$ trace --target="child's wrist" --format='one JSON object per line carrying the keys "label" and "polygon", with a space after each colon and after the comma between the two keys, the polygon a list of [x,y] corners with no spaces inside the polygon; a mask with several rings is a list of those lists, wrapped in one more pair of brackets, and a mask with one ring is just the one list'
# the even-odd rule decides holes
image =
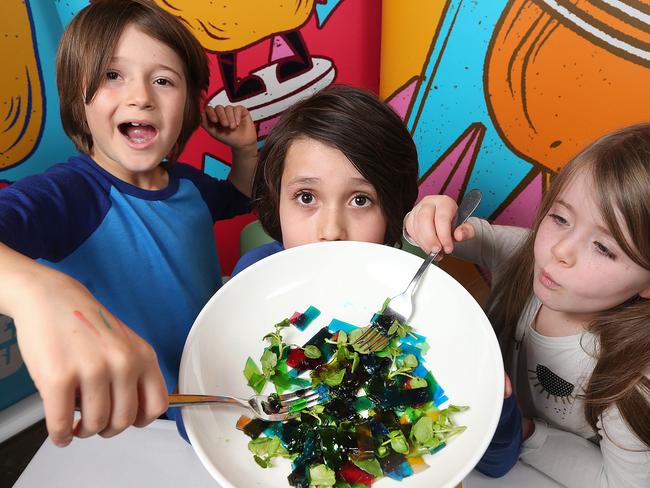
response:
{"label": "child's wrist", "polygon": [[257,157],[257,146],[256,142],[252,143],[239,146],[232,146],[233,160],[235,156],[240,157],[244,157],[248,158],[253,157]]}

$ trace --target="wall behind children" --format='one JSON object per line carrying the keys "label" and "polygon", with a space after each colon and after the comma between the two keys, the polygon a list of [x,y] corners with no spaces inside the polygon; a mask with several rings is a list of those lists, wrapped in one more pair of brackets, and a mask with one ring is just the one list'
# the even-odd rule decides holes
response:
{"label": "wall behind children", "polygon": [[[650,0],[464,0],[399,2],[388,0],[383,2],[380,93],[403,116],[418,147],[420,166],[420,197],[443,192],[458,199],[468,188],[480,187],[485,195],[477,213],[500,224],[529,226],[550,179],[581,149],[605,132],[650,119],[648,113],[650,69]],[[464,282],[477,294],[485,296],[488,286],[475,268],[462,267]]]}
{"label": "wall behind children", "polygon": [[[335,82],[346,83],[378,91],[381,9],[378,0],[332,0],[316,2],[312,0],[155,0],[158,4],[180,18],[193,32],[205,48],[211,65],[211,79],[206,102],[212,104],[238,103],[247,106],[256,122],[261,142],[276,122],[280,113],[294,102]],[[88,0],[1,0],[0,5],[0,57],[3,61],[0,84],[0,189],[28,175],[41,172],[77,152],[61,128],[55,73],[56,46],[65,26],[79,10],[88,4]],[[8,318],[0,316],[0,410],[33,392],[34,388],[18,352],[14,325]],[[200,128],[191,138],[179,159],[217,177],[225,178],[229,170],[230,153],[227,147],[212,139]],[[255,218],[252,214],[216,224],[215,229],[218,249],[224,273],[229,274],[239,255],[239,233],[243,226]]]}
{"label": "wall behind children", "polygon": [[[503,224],[529,225],[542,195],[552,177],[580,148],[609,130],[647,119],[650,48],[650,0],[420,0],[321,0],[295,1],[155,0],[162,6],[183,19],[204,46],[213,67],[208,103],[240,103],[251,109],[262,142],[283,109],[298,99],[337,81],[377,90],[404,119],[417,144],[420,162],[420,195],[445,193],[458,198],[469,188],[480,187],[485,195],[477,213]],[[5,64],[0,75],[0,186],[40,171],[72,154],[74,149],[63,133],[59,121],[54,69],[55,46],[64,26],[88,0],[3,0],[0,9],[0,55]],[[179,159],[216,176],[226,176],[230,156],[225,148],[198,129]],[[0,392],[19,390],[20,364],[12,324],[0,322]],[[255,217],[251,215],[218,224],[215,229],[223,270],[228,273],[236,259],[239,229]],[[464,268],[468,280],[484,288],[486,283],[476,269]],[[7,396],[0,395],[0,409]]]}

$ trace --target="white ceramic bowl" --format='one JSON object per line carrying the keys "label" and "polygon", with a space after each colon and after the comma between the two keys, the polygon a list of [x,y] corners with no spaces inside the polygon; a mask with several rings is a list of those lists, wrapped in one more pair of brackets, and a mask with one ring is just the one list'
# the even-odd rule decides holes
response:
{"label": "white ceramic bowl", "polygon": [[[253,394],[242,373],[246,359],[251,356],[257,363],[265,345],[261,338],[279,321],[297,311],[302,312],[312,304],[322,313],[303,333],[294,328],[284,335],[287,342],[302,343],[334,318],[356,325],[366,325],[386,298],[401,293],[423,261],[419,257],[387,246],[349,241],[311,244],[283,251],[253,265],[226,283],[210,300],[196,319],[185,345],[180,368],[180,391],[187,393],[218,393],[244,397]],[[471,471],[487,447],[497,425],[502,403],[504,383],[503,365],[496,338],[482,309],[461,285],[438,267],[432,266],[425,274],[415,295],[415,313],[410,323],[418,333],[425,335],[431,347],[425,358],[426,364],[453,404],[470,406],[468,411],[455,415],[455,420],[468,428],[436,454],[424,456],[429,469],[398,482],[385,477],[374,484],[377,488],[402,487],[452,488]],[[248,437],[236,429],[235,423],[244,410],[226,405],[184,408],[183,417],[190,440],[203,465],[224,488],[287,487],[291,469],[289,460],[275,459],[273,468],[263,469],[256,464],[247,448]]]}

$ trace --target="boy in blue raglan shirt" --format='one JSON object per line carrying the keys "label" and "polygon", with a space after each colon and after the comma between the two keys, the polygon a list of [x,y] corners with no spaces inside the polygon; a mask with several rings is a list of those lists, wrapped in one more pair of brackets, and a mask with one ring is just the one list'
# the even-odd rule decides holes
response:
{"label": "boy in blue raglan shirt", "polygon": [[[55,445],[66,446],[74,436],[115,435],[131,425],[144,426],[167,409],[167,393],[175,389],[183,344],[196,315],[220,285],[221,276],[212,223],[250,211],[249,197],[254,166],[256,148],[240,144],[240,135],[255,130],[251,118],[243,107],[200,110],[201,97],[209,85],[207,56],[199,43],[175,17],[146,0],[98,0],[79,12],[64,32],[57,55],[57,75],[63,127],[82,154],[0,191],[0,312],[14,318],[22,357],[43,399],[48,431]],[[175,160],[200,122],[211,135],[233,146],[233,163],[228,180],[220,181]],[[73,425],[74,405],[81,409],[81,418]]]}

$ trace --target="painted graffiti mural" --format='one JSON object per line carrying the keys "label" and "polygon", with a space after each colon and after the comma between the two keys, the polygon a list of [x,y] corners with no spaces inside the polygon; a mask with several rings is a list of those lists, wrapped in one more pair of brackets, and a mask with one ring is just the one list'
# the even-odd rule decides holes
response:
{"label": "painted graffiti mural", "polygon": [[587,144],[608,131],[648,119],[646,108],[650,96],[645,88],[650,80],[650,1],[517,0],[503,1],[450,0],[442,4],[442,13],[420,73],[390,96],[395,108],[402,111],[418,147],[420,160],[420,196],[443,192],[458,198],[469,187],[483,188],[485,196],[478,213],[501,223],[529,225],[545,188],[554,173]]}
{"label": "painted graffiti mural", "polygon": [[[254,115],[261,145],[283,110],[298,100],[333,83],[347,83],[379,91],[405,120],[418,148],[420,164],[420,196],[442,192],[458,198],[469,188],[480,187],[485,194],[477,213],[502,224],[529,225],[551,177],[580,149],[605,132],[647,119],[650,73],[650,0],[437,0],[406,2],[371,0],[154,0],[177,17],[197,36],[208,54],[212,72],[207,104],[244,104]],[[60,126],[54,63],[57,42],[65,25],[89,0],[3,0],[0,10],[0,54],[5,63],[0,78],[0,188],[65,159],[75,151]],[[222,178],[229,170],[229,150],[199,129],[191,138],[179,160]],[[238,256],[238,231],[255,216],[251,215],[217,225],[216,232],[223,270],[228,273]],[[0,356],[0,390],[13,391],[17,387],[2,376],[15,377],[15,336],[10,323],[0,322],[5,354]]]}

